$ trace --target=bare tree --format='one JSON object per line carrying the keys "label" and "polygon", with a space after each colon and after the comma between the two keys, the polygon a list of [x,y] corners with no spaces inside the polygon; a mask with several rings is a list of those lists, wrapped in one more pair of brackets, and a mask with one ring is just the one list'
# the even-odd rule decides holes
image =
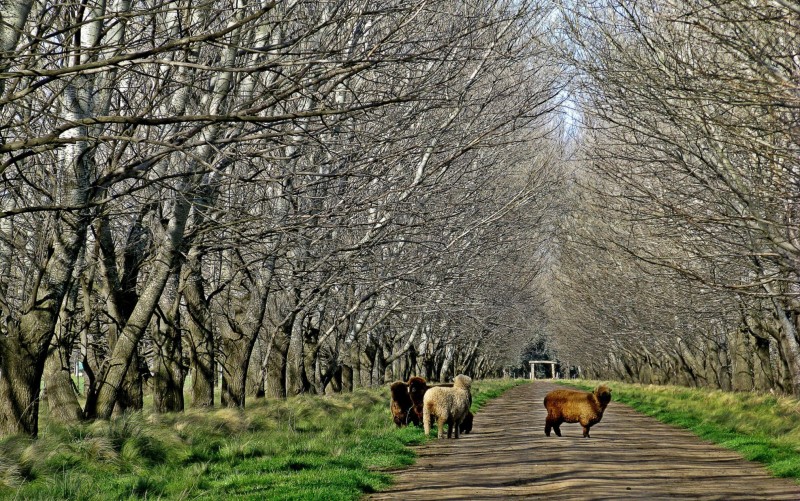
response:
{"label": "bare tree", "polygon": [[[565,244],[564,263],[568,267],[598,251],[609,271],[598,268],[592,280],[617,284],[630,292],[626,302],[637,307],[632,311],[613,297],[600,302],[590,280],[563,269],[565,286],[582,283],[587,290],[569,300],[573,305],[581,301],[592,304],[595,326],[586,325],[581,331],[606,350],[597,367],[633,379],[653,377],[653,363],[661,363],[660,375],[680,374],[679,382],[745,389],[772,379],[768,361],[771,342],[781,362],[778,368],[788,376],[781,389],[797,394],[799,357],[795,300],[797,245],[794,234],[796,141],[788,132],[796,96],[789,83],[797,69],[790,47],[795,41],[794,12],[784,5],[749,6],[709,1],[691,7],[671,1],[637,2],[614,1],[563,9],[571,41],[565,45],[578,72],[575,80],[585,124],[584,175],[583,191],[589,193],[605,220],[595,229],[591,218],[582,218],[580,238]],[[643,340],[629,339],[633,328]],[[647,316],[635,311],[644,306]]]}
{"label": "bare tree", "polygon": [[178,1],[156,6],[149,0],[83,1],[57,4],[34,0],[2,4],[1,131],[0,284],[0,433],[37,433],[39,390],[45,373],[52,414],[65,421],[79,417],[69,373],[72,353],[79,350],[88,380],[83,418],[92,419],[141,408],[144,391],[153,391],[156,412],[182,411],[184,378],[192,376],[192,406],[213,406],[216,370],[221,370],[221,404],[244,407],[250,362],[257,345],[260,390],[274,396],[384,383],[385,378],[421,371],[433,378],[448,378],[457,371],[488,374],[531,332],[520,312],[536,301],[533,282],[543,266],[561,154],[554,112],[564,82],[548,36],[553,16],[549,5],[526,1],[484,0],[465,6],[437,0],[282,2],[240,0]]}

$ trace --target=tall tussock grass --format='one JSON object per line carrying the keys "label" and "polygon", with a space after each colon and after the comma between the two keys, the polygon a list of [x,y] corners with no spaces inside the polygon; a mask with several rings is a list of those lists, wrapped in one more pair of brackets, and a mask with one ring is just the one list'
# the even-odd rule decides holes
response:
{"label": "tall tussock grass", "polygon": [[[614,400],[628,405],[663,422],[688,429],[704,439],[738,452],[747,459],[763,463],[774,476],[800,479],[800,401],[791,397],[751,392],[728,392],[717,390],[668,386],[626,384],[617,382],[609,383],[614,391]],[[565,382],[587,389],[597,386],[598,381],[582,381],[577,383]]]}
{"label": "tall tussock grass", "polygon": [[[167,414],[129,413],[110,420],[64,426],[43,422],[39,439],[16,436],[0,438],[0,499],[70,499],[93,500],[116,499],[356,499],[364,493],[379,490],[390,482],[389,470],[413,463],[414,453],[407,446],[425,441],[420,428],[395,428],[390,416],[388,385],[383,388],[330,396],[305,395],[283,400],[255,400],[244,409],[190,409],[182,413]],[[518,383],[514,381],[476,382],[474,411],[487,399]]]}

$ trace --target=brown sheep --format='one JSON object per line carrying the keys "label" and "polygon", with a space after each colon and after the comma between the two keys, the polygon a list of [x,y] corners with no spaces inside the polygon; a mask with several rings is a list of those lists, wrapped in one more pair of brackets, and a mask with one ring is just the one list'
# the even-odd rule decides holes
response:
{"label": "brown sheep", "polygon": [[422,421],[417,417],[413,409],[413,403],[410,397],[408,385],[402,381],[396,381],[390,386],[391,398],[390,408],[395,424],[399,427],[407,425],[411,422],[418,426]]}
{"label": "brown sheep", "polygon": [[611,400],[611,390],[605,385],[600,385],[591,393],[582,391],[561,389],[549,392],[544,399],[544,404],[547,410],[547,414],[545,426],[545,435],[550,436],[551,427],[557,436],[561,437],[560,426],[563,422],[573,423],[578,422],[583,426],[583,437],[589,438],[589,428],[601,420],[604,411]]}
{"label": "brown sheep", "polygon": [[437,438],[442,439],[444,423],[448,423],[448,438],[452,437],[454,429],[456,439],[460,438],[460,431],[461,425],[469,412],[471,397],[470,393],[471,379],[465,375],[457,375],[454,381],[453,387],[433,387],[428,389],[423,398],[423,425],[426,438],[429,434],[433,418],[437,420],[438,431]]}
{"label": "brown sheep", "polygon": [[423,401],[424,395],[428,389],[428,385],[423,377],[410,377],[407,383],[409,395],[413,403],[414,413],[417,419],[416,423],[422,423],[423,415]]}

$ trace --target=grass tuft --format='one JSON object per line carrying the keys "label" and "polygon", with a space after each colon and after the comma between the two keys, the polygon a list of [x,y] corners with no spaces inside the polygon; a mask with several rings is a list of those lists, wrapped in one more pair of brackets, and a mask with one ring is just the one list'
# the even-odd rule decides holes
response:
{"label": "grass tuft", "polygon": [[13,489],[21,485],[25,479],[22,471],[17,463],[11,460],[0,458],[0,494],[5,490]]}

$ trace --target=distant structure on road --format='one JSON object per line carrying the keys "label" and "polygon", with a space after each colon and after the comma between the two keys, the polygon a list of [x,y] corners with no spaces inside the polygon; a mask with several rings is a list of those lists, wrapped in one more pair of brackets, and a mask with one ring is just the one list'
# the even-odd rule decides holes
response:
{"label": "distant structure on road", "polygon": [[536,379],[535,374],[535,364],[550,364],[550,370],[551,378],[554,379],[556,378],[556,374],[555,367],[558,362],[546,360],[533,360],[529,361],[530,365],[530,379]]}

